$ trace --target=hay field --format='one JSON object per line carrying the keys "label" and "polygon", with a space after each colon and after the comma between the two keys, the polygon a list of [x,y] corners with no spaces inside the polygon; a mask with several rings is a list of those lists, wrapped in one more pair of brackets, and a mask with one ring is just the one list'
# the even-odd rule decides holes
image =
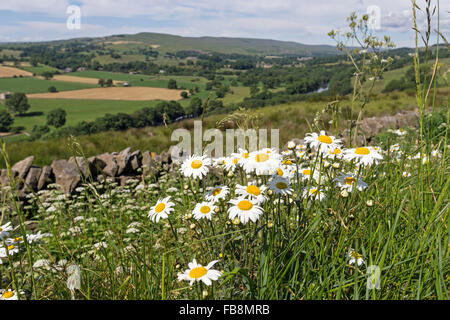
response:
{"label": "hay field", "polygon": [[[92,84],[97,85],[99,80],[100,79],[94,78],[80,77],[76,76],[62,75],[57,75],[53,76],[53,80],[68,82],[79,83]],[[113,80],[114,85],[118,85],[122,83],[123,83],[123,81],[119,81]]]}
{"label": "hay field", "polygon": [[27,77],[32,76],[32,73],[16,68],[7,66],[0,66],[0,78],[8,78],[16,76],[22,76]]}
{"label": "hay field", "polygon": [[27,98],[54,99],[77,99],[100,100],[121,100],[138,101],[161,100],[178,100],[182,99],[180,94],[184,90],[173,90],[160,88],[142,87],[112,87],[110,88],[96,88],[53,93],[45,93],[29,94]]}

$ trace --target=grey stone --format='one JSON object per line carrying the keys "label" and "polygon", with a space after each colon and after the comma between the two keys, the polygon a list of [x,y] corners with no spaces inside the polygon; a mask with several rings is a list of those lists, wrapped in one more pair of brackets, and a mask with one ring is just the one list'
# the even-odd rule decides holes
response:
{"label": "grey stone", "polygon": [[54,160],[51,166],[55,177],[55,182],[61,186],[64,193],[71,194],[73,191],[79,184],[81,180],[81,176],[77,166],[73,163],[66,160]]}

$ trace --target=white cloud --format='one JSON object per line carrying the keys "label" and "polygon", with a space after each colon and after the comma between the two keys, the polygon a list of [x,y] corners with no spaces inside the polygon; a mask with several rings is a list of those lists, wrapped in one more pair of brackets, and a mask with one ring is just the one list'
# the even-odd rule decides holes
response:
{"label": "white cloud", "polygon": [[[300,0],[155,0],[77,0],[81,6],[82,20],[82,30],[71,32],[62,27],[67,17],[66,10],[71,0],[1,0],[0,9],[21,13],[45,13],[61,22],[59,26],[40,24],[36,21],[17,21],[14,29],[0,29],[0,40],[18,33],[22,37],[36,37],[49,39],[79,36],[91,36],[148,31],[178,34],[186,36],[222,36],[268,38],[309,43],[332,43],[327,36],[328,30],[345,28],[346,23],[345,19],[351,11],[366,13],[367,8],[373,4],[381,9],[381,33],[393,34],[393,40],[399,39],[400,45],[412,44],[411,0],[336,0],[322,1]],[[450,30],[450,20],[446,12],[450,10],[450,1],[441,1],[441,31]],[[419,28],[423,29],[425,21],[423,14],[418,12]],[[34,24],[41,32],[29,27],[30,23]],[[108,27],[102,23],[105,18],[109,20]],[[111,22],[117,19],[117,24],[111,28]],[[84,23],[85,19],[89,21],[89,26]],[[425,2],[418,0],[420,6]]]}

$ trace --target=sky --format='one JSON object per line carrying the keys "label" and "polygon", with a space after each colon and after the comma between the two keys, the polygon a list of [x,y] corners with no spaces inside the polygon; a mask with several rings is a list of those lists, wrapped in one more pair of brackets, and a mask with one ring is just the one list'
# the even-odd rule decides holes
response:
{"label": "sky", "polygon": [[[244,0],[64,0],[0,0],[0,42],[44,41],[85,37],[95,37],[116,34],[133,34],[141,32],[154,32],[196,37],[201,36],[236,37],[271,39],[298,42],[308,44],[336,44],[326,35],[331,29],[346,30],[346,18],[352,10],[360,14],[367,13],[368,8],[376,8],[373,23],[373,33],[378,36],[389,35],[398,47],[414,47],[414,41],[411,0]],[[440,0],[440,30],[448,40],[450,36],[450,0]],[[425,15],[419,11],[418,16],[419,29],[424,30],[426,25]],[[77,11],[70,11],[75,5],[80,14],[79,29],[74,18]],[[418,7],[425,7],[425,0],[417,0]],[[437,4],[437,0],[432,0],[433,6]],[[433,33],[434,41],[437,36]]]}

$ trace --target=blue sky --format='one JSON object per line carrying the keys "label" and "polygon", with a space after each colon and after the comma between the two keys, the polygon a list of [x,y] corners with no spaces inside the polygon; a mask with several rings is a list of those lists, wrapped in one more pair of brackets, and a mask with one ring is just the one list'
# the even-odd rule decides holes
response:
{"label": "blue sky", "polygon": [[[155,32],[189,36],[247,37],[293,41],[309,44],[335,44],[326,34],[332,29],[345,29],[345,19],[351,11],[366,13],[369,6],[377,6],[380,12],[379,29],[374,32],[378,35],[388,34],[398,46],[414,46],[411,13],[411,0],[314,0],[186,0],[80,0],[76,1],[66,0],[0,0],[0,42],[21,41],[36,41],[104,36],[114,34],[131,34],[141,32]],[[450,39],[450,0],[440,0],[440,31]],[[65,26],[69,16],[66,9],[71,5],[78,5],[81,10],[81,28],[77,30],[70,30]],[[425,26],[425,16],[419,13],[419,26],[422,30]],[[424,6],[425,1],[417,0],[418,6]]]}

